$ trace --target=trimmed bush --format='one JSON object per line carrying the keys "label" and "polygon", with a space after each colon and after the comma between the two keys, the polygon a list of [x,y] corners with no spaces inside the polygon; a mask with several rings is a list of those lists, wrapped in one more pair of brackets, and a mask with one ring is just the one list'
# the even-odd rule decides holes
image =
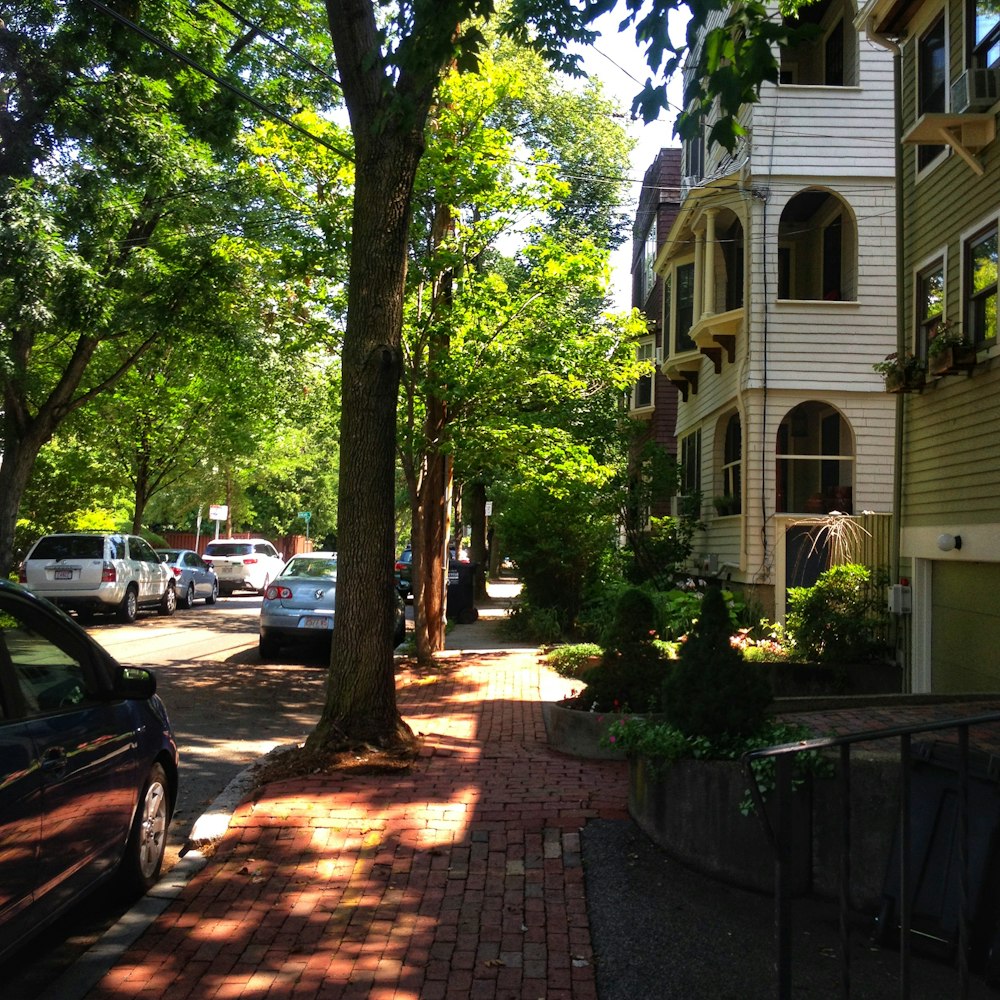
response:
{"label": "trimmed bush", "polygon": [[669,723],[689,737],[719,738],[723,736],[747,736],[759,731],[765,720],[772,696],[766,677],[758,667],[746,664],[740,651],[732,646],[730,639],[732,627],[730,614],[721,590],[712,586],[706,592],[702,603],[700,616],[680,651],[677,663],[670,672],[663,687],[663,708]]}

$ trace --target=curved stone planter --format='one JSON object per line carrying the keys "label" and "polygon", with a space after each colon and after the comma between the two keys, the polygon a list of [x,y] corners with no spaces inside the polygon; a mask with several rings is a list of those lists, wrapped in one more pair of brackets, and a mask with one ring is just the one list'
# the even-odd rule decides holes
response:
{"label": "curved stone planter", "polygon": [[[601,745],[603,738],[612,722],[623,716],[616,713],[590,712],[568,707],[564,702],[542,702],[542,709],[549,745],[555,750],[573,756],[591,759],[606,759],[625,760],[625,753],[610,746]],[[654,713],[641,716],[655,721],[663,717]],[[636,713],[628,713],[627,718],[636,717]]]}
{"label": "curved stone planter", "polygon": [[[774,854],[758,817],[742,815],[738,808],[748,784],[739,761],[679,760],[659,770],[644,758],[629,758],[628,811],[636,823],[653,841],[682,863],[730,883],[759,891],[773,891],[775,876]],[[803,894],[811,887],[811,812],[808,792],[800,792],[793,797],[792,804],[795,838],[789,892]]]}

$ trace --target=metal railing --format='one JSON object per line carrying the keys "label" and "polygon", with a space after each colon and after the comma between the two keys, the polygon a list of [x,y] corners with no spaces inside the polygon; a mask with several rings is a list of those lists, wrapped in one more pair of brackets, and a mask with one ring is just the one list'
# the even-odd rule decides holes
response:
{"label": "metal railing", "polygon": [[[904,1000],[911,997],[911,949],[913,905],[913,822],[911,796],[913,735],[951,730],[957,733],[958,857],[959,881],[957,958],[960,998],[967,998],[970,984],[969,953],[970,936],[969,897],[969,729],[975,726],[1000,722],[1000,712],[971,717],[866,731],[758,749],[745,754],[742,759],[749,781],[755,810],[775,854],[775,905],[776,995],[781,1000],[792,997],[792,954],[790,873],[792,834],[791,798],[793,793],[794,758],[801,753],[839,749],[838,785],[840,807],[839,928],[841,958],[840,981],[841,997],[851,996],[850,920],[851,850],[851,749],[855,744],[899,740],[899,814],[897,830],[899,850],[899,995]],[[775,771],[770,817],[752,763],[773,758]]]}

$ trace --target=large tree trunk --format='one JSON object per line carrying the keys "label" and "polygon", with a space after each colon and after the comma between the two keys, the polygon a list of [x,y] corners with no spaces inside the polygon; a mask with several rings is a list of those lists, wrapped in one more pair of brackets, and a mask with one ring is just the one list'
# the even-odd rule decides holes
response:
{"label": "large tree trunk", "polygon": [[8,432],[5,438],[5,450],[0,461],[0,577],[7,578],[21,554],[15,551],[15,532],[21,501],[39,453],[47,438],[34,428],[32,433],[20,438]]}
{"label": "large tree trunk", "polygon": [[359,142],[354,203],[348,316],[343,349],[337,608],[326,700],[322,716],[307,745],[314,749],[358,742],[390,747],[413,736],[396,707],[392,633],[395,603],[393,568],[395,479],[396,409],[401,366],[400,344],[411,192],[421,149],[418,141],[381,138],[374,142]]}

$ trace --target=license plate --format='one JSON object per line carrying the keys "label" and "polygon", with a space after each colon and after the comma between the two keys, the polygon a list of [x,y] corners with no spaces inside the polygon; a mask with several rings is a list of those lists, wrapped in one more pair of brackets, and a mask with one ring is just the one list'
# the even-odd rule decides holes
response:
{"label": "license plate", "polygon": [[56,569],[54,572],[54,579],[59,580],[73,580],[73,571],[70,569]]}
{"label": "license plate", "polygon": [[319,629],[328,629],[332,628],[332,619],[326,617],[304,616],[300,622],[300,627],[304,628]]}

